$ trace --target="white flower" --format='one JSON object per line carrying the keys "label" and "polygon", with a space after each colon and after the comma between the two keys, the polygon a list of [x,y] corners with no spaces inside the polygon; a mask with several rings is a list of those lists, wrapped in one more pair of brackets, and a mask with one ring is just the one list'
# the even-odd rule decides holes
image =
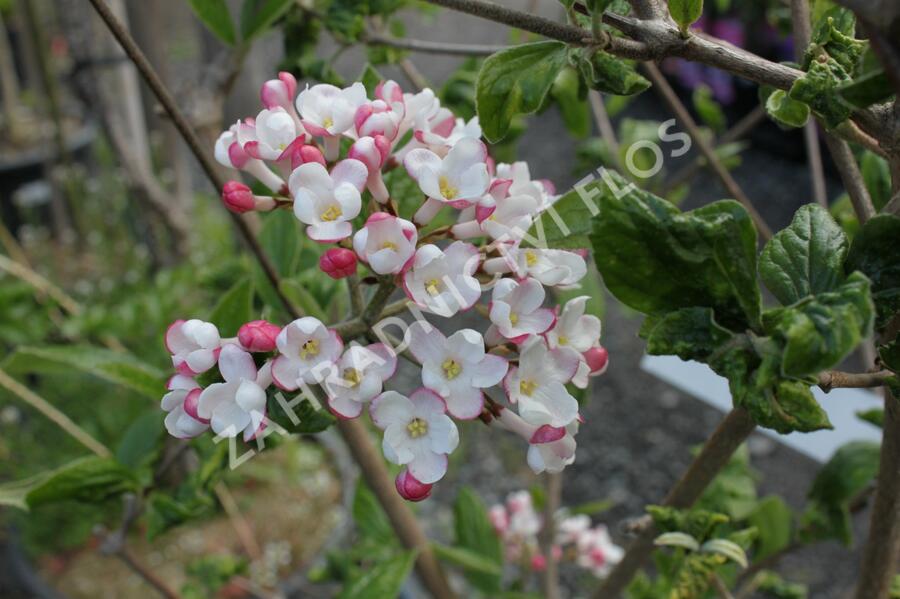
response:
{"label": "white flower", "polygon": [[255,126],[249,118],[247,123],[239,121],[221,134],[215,144],[214,152],[216,160],[225,167],[237,169],[245,171],[252,175],[269,188],[272,192],[281,193],[285,182],[271,170],[260,160],[249,155],[238,141],[238,131],[244,128],[250,128],[251,132],[244,134],[255,136]]}
{"label": "white flower", "polygon": [[210,369],[216,363],[221,342],[218,330],[214,324],[195,319],[175,321],[168,329],[165,336],[165,343],[168,350],[172,355],[173,364],[179,373],[190,376],[202,373]]}
{"label": "white flower", "polygon": [[311,239],[325,243],[335,242],[350,236],[352,232],[351,220],[359,214],[361,207],[361,192],[368,177],[368,170],[362,162],[354,159],[347,159],[338,163],[329,174],[325,167],[316,162],[303,163],[293,171],[289,179],[289,187],[294,199],[294,213],[299,220],[308,225],[307,234]]}
{"label": "white flower", "polygon": [[394,374],[397,366],[396,354],[381,342],[367,346],[353,345],[346,350],[329,374],[324,383],[330,408],[341,417],[352,418],[359,416],[365,403],[369,402],[382,392],[384,382]]}
{"label": "white flower", "polygon": [[594,315],[584,314],[585,306],[589,296],[579,296],[568,301],[564,307],[553,329],[547,332],[546,338],[550,348],[558,348],[569,351],[575,351],[580,362],[578,369],[572,381],[578,388],[586,388],[591,374],[591,368],[583,354],[598,344],[601,332],[601,320]]}
{"label": "white flower", "polygon": [[481,296],[480,282],[472,276],[479,267],[479,251],[475,246],[457,240],[443,251],[437,245],[429,244],[421,246],[416,252],[412,267],[404,275],[404,288],[408,296],[420,306],[430,312],[445,317],[451,317],[459,311],[471,308]]}
{"label": "white flower", "polygon": [[561,518],[557,523],[556,528],[555,543],[562,545],[567,545],[577,541],[581,534],[591,529],[591,522],[590,517],[585,514],[578,514],[578,515]]}
{"label": "white flower", "polygon": [[480,139],[482,132],[477,115],[467,122],[461,118],[455,118],[453,114],[445,108],[441,108],[430,118],[422,118],[421,114],[416,120],[414,132],[415,139],[437,153],[443,155],[459,141],[465,138]]}
{"label": "white flower", "polygon": [[397,137],[405,110],[403,102],[387,102],[379,99],[363,103],[357,110],[354,119],[356,133],[360,137],[381,135],[392,141]]}
{"label": "white flower", "polygon": [[518,367],[511,367],[504,381],[504,386],[510,401],[518,406],[518,411],[523,420],[531,425],[539,427],[546,425],[553,428],[566,427],[578,417],[578,402],[566,389],[565,384],[572,379],[580,362],[577,355],[573,352],[557,349],[549,350],[541,338],[535,338],[521,350]]}
{"label": "white flower", "polygon": [[342,89],[329,84],[318,84],[301,91],[296,101],[296,106],[301,118],[303,125],[311,135],[320,136],[338,136],[348,131],[354,124],[354,117],[358,108],[367,101],[365,88],[362,83],[357,82],[347,88]]}
{"label": "white flower", "polygon": [[393,463],[407,466],[410,473],[419,481],[426,484],[433,484],[442,478],[447,471],[448,455],[457,447],[459,440],[456,424],[445,414],[446,408],[443,400],[432,391],[423,388],[415,391],[408,397],[394,391],[387,391],[371,402],[370,413],[374,423],[384,431],[383,450],[386,458]]}
{"label": "white flower", "polygon": [[260,98],[264,106],[269,109],[280,107],[287,111],[295,123],[298,133],[303,132],[299,118],[295,111],[294,100],[296,92],[297,84],[296,80],[292,74],[288,72],[283,71],[278,73],[278,78],[266,81],[262,86],[260,92]]}
{"label": "white flower", "polygon": [[369,217],[364,227],[353,236],[353,247],[359,258],[368,263],[372,270],[378,274],[396,274],[401,272],[414,255],[417,241],[417,230],[413,223],[393,216],[385,212],[376,212]]}
{"label": "white flower", "polygon": [[578,555],[576,562],[579,566],[590,570],[594,576],[601,578],[606,576],[615,565],[620,562],[624,555],[624,550],[613,543],[605,526],[599,525],[593,529],[583,532],[578,538],[576,544]]}
{"label": "white flower", "polygon": [[493,240],[516,241],[521,240],[531,227],[533,220],[533,215],[537,212],[538,202],[533,196],[524,194],[512,195],[495,201],[495,208],[488,217],[481,222],[482,231],[490,236]]}
{"label": "white flower", "polygon": [[302,382],[313,384],[323,381],[343,351],[343,342],[340,337],[334,330],[326,328],[318,319],[311,317],[303,317],[290,323],[281,330],[276,339],[276,344],[280,355],[272,363],[272,376],[277,386],[288,391],[296,390]]}
{"label": "white flower", "polygon": [[197,414],[201,419],[208,420],[215,433],[232,438],[242,432],[245,440],[252,439],[264,423],[266,412],[266,388],[271,384],[270,363],[266,363],[261,369],[257,370],[252,355],[235,345],[224,346],[219,359],[219,370],[225,382],[212,384],[200,393]]}
{"label": "white flower", "polygon": [[563,250],[534,248],[523,248],[512,245],[501,245],[500,249],[502,256],[498,258],[492,258],[484,262],[484,270],[490,274],[498,274],[512,272],[518,278],[530,277],[536,279],[545,286],[567,286],[574,285],[586,275],[587,267],[584,258],[575,252]]}
{"label": "white flower", "polygon": [[265,160],[281,160],[299,137],[301,144],[305,137],[302,133],[298,134],[294,120],[288,112],[283,108],[277,106],[271,109],[263,109],[256,118],[254,127],[246,126],[240,126],[237,131],[237,138],[246,153],[255,158]]}
{"label": "white flower", "polygon": [[520,283],[510,279],[501,279],[493,289],[489,317],[497,331],[506,339],[516,343],[521,343],[531,335],[542,334],[553,326],[555,316],[552,310],[541,307],[545,297],[545,292],[541,284],[536,279],[528,278]]}
{"label": "white flower", "polygon": [[166,429],[175,438],[188,438],[195,437],[209,428],[208,421],[204,422],[199,419],[197,413],[197,404],[201,391],[200,387],[193,378],[176,373],[167,383],[168,392],[162,397],[161,406],[164,411],[168,412],[164,422]]}
{"label": "white flower", "polygon": [[574,437],[578,430],[579,422],[577,418],[565,427],[556,427],[546,424],[540,426],[528,423],[518,414],[509,409],[503,409],[496,421],[498,425],[520,436],[528,442],[527,462],[536,475],[546,471],[553,473],[561,472],[565,467],[574,462],[575,457],[576,443]]}
{"label": "white flower", "polygon": [[404,166],[428,199],[415,215],[414,220],[420,223],[429,222],[444,203],[461,208],[478,201],[486,192],[490,184],[490,178],[487,167],[487,150],[483,143],[477,139],[465,138],[456,143],[444,159],[428,149],[413,149],[404,157]]}
{"label": "white flower", "polygon": [[482,335],[473,329],[461,329],[447,338],[436,328],[421,321],[412,324],[408,330],[411,351],[422,365],[422,380],[424,385],[438,394],[445,400],[448,412],[458,419],[475,419],[481,412],[484,404],[483,389],[498,384],[507,372],[508,364],[504,358],[486,353]]}

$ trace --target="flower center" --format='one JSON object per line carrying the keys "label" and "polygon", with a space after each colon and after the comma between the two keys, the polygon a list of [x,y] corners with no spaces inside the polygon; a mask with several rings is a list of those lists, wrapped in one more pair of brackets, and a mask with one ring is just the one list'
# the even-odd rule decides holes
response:
{"label": "flower center", "polygon": [[326,117],[323,121],[322,126],[323,124],[323,128],[327,129],[333,126],[334,122],[332,118],[330,117]]}
{"label": "flower center", "polygon": [[458,193],[458,189],[450,183],[449,179],[445,176],[441,176],[439,179],[439,189],[442,196],[446,199],[453,199]]}
{"label": "flower center", "polygon": [[525,252],[525,257],[526,265],[530,267],[534,266],[537,262],[538,258],[535,252],[529,250]]}
{"label": "flower center", "polygon": [[341,217],[342,213],[341,208],[337,205],[330,205],[326,210],[322,212],[321,216],[321,220],[328,222],[334,221]]}
{"label": "flower center", "polygon": [[520,392],[525,395],[531,396],[537,387],[537,383],[533,381],[528,380],[524,380],[520,382]]}
{"label": "flower center", "polygon": [[519,321],[519,317],[518,314],[514,312],[510,312],[509,317],[510,322],[513,326],[514,325]]}
{"label": "flower center", "polygon": [[568,338],[565,336],[559,336],[558,339],[558,344],[561,345],[567,345],[568,343]]}
{"label": "flower center", "polygon": [[342,375],[345,382],[351,387],[358,387],[362,379],[362,375],[357,369],[353,368],[348,368],[343,371]]}
{"label": "flower center", "polygon": [[398,250],[396,244],[390,241],[386,241],[381,244],[380,249],[388,249],[394,251]]}
{"label": "flower center", "polygon": [[320,344],[319,340],[315,339],[310,339],[302,345],[300,352],[300,358],[305,359],[319,355],[320,347],[319,349]]}
{"label": "flower center", "polygon": [[447,379],[451,380],[457,377],[461,372],[461,365],[457,362],[451,358],[444,361],[441,366]]}
{"label": "flower center", "polygon": [[437,296],[440,292],[440,288],[441,282],[437,279],[432,279],[427,281],[425,285],[425,290],[432,296]]}
{"label": "flower center", "polygon": [[410,437],[414,439],[421,437],[427,434],[428,430],[428,422],[419,418],[414,418],[407,424],[407,430]]}

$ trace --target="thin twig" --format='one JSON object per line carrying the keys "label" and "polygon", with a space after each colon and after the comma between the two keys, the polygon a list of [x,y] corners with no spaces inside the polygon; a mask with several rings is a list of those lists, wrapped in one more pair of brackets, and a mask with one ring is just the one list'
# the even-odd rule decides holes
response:
{"label": "thin twig", "polygon": [[[664,500],[663,505],[684,509],[690,507],[700,496],[709,484],[728,462],[733,454],[752,432],[755,428],[755,422],[744,408],[734,408],[722,421],[704,445],[700,453],[696,456],[683,476],[678,480]],[[658,533],[655,526],[645,528],[628,547],[624,556],[594,594],[595,599],[611,599],[619,596],[654,549],[654,540]]]}
{"label": "thin twig", "polygon": [[621,170],[622,166],[619,154],[620,148],[616,134],[600,93],[595,90],[589,90],[588,97],[594,119],[601,137],[609,150],[617,167]]}
{"label": "thin twig", "polygon": [[261,549],[254,535],[252,527],[242,513],[233,495],[223,481],[220,481],[215,484],[213,489],[229,520],[244,550],[250,559],[255,561],[261,558],[263,554]]}
{"label": "thin twig", "polygon": [[45,293],[60,305],[67,312],[72,315],[79,315],[82,311],[81,305],[64,291],[38,273],[23,264],[12,260],[4,255],[0,254],[0,269],[22,280],[30,285],[36,290],[40,292]]}
{"label": "thin twig", "polygon": [[560,599],[558,564],[553,552],[555,533],[555,515],[560,506],[562,487],[562,472],[545,474],[545,502],[543,512],[543,524],[541,532],[541,548],[545,561],[545,568],[542,576],[544,599]]}
{"label": "thin twig", "polygon": [[83,429],[66,415],[44,399],[8,375],[4,370],[0,369],[0,385],[38,411],[83,445],[99,456],[104,457],[111,457],[111,451]]}
{"label": "thin twig", "polygon": [[713,586],[722,599],[735,599],[734,597],[725,584],[719,576],[720,575],[713,573],[711,580]]}
{"label": "thin twig", "polygon": [[871,373],[850,373],[838,371],[829,371],[818,374],[818,386],[826,393],[835,388],[873,388],[885,385],[889,378],[896,376],[893,372],[887,370]]}
{"label": "thin twig", "polygon": [[161,595],[167,599],[182,599],[181,595],[169,587],[166,582],[153,571],[142,564],[127,547],[122,547],[115,555],[142,579],[156,590]]}
{"label": "thin twig", "polygon": [[[217,192],[221,191],[225,183],[221,176],[218,168],[204,148],[195,132],[177,105],[174,99],[133,38],[111,11],[103,0],[89,0],[99,15],[135,66],[182,136]],[[250,230],[246,222],[238,215],[229,211],[229,214],[242,237],[256,258],[279,299],[289,314],[296,319],[301,313],[285,296],[279,284],[280,278],[274,266]]]}
{"label": "thin twig", "polygon": [[846,141],[826,132],[825,140],[839,173],[845,188],[850,197],[855,212],[860,223],[864,223],[875,214],[874,206],[853,153]]}
{"label": "thin twig", "polygon": [[692,139],[729,194],[742,204],[754,221],[762,239],[767,240],[771,238],[772,233],[770,228],[729,172],[722,164],[715,152],[703,135],[693,118],[654,63],[643,63],[643,68],[653,83],[654,87],[678,119],[687,130]]}
{"label": "thin twig", "polygon": [[400,39],[376,33],[369,33],[364,36],[363,41],[371,45],[380,46],[385,46],[417,52],[447,55],[470,56],[487,56],[505,49],[509,46],[472,44],[461,44],[412,39]]}

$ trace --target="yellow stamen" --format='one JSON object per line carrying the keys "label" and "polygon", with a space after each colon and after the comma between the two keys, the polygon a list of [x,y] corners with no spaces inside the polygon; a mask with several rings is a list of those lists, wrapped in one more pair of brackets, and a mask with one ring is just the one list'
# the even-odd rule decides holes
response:
{"label": "yellow stamen", "polygon": [[568,344],[568,340],[566,336],[559,336],[558,339],[558,344],[561,345],[566,345]]}
{"label": "yellow stamen", "polygon": [[457,377],[461,372],[461,365],[452,359],[446,359],[442,364],[442,368],[447,379],[451,380]]}
{"label": "yellow stamen", "polygon": [[536,389],[537,385],[534,381],[524,380],[520,382],[520,392],[525,395],[531,396]]}
{"label": "yellow stamen", "polygon": [[531,267],[535,265],[538,259],[537,255],[534,251],[528,250],[525,253],[525,258],[527,266]]}
{"label": "yellow stamen", "polygon": [[319,340],[315,339],[310,339],[303,344],[300,351],[300,358],[305,359],[319,355],[319,346],[320,345]]}
{"label": "yellow stamen", "polygon": [[321,220],[328,222],[334,221],[339,218],[342,214],[341,208],[337,205],[330,205],[326,210],[322,212],[321,216]]}
{"label": "yellow stamen", "polygon": [[437,296],[440,292],[439,287],[440,289],[440,281],[437,279],[433,279],[426,282],[425,286],[425,290],[432,296]]}
{"label": "yellow stamen", "polygon": [[389,241],[385,241],[387,242],[382,243],[380,249],[389,249],[393,251],[397,251],[397,247],[395,243]]}
{"label": "yellow stamen", "polygon": [[360,372],[354,368],[348,368],[343,371],[342,375],[344,380],[349,386],[354,387],[358,387],[362,379],[362,376]]}
{"label": "yellow stamen", "polygon": [[511,312],[509,316],[510,323],[513,325],[517,324],[519,318],[517,314],[513,312]]}
{"label": "yellow stamen", "polygon": [[439,189],[442,196],[446,199],[454,199],[458,193],[458,189],[451,184],[449,180],[446,176],[441,176],[439,179]]}
{"label": "yellow stamen", "polygon": [[411,438],[415,439],[425,435],[428,431],[428,422],[419,418],[415,418],[408,423],[407,428],[408,433]]}
{"label": "yellow stamen", "polygon": [[323,128],[327,129],[331,127],[334,123],[333,119],[330,117],[326,117],[323,121]]}

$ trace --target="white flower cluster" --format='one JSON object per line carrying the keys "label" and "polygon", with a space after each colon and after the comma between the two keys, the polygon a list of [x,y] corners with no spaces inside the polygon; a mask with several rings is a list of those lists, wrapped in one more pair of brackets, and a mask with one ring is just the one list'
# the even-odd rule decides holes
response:
{"label": "white flower cluster", "polygon": [[[567,515],[563,510],[554,515],[555,532],[550,553],[555,561],[570,561],[601,579],[623,558],[624,550],[613,543],[605,525],[592,526],[588,515]],[[519,491],[509,495],[505,503],[492,506],[489,511],[489,518],[496,532],[503,542],[506,562],[518,563],[536,571],[542,571],[546,566],[546,557],[540,550],[538,541],[543,525],[543,518],[534,508],[531,495],[528,491]]]}
{"label": "white flower cluster", "polygon": [[[526,246],[523,241],[536,216],[556,201],[552,184],[531,178],[526,163],[494,164],[483,141],[476,117],[466,123],[441,104],[431,89],[406,94],[393,80],[380,83],[370,99],[360,82],[343,89],[323,84],[300,90],[290,73],[264,84],[260,94],[265,108],[256,117],[237,122],[218,138],[214,154],[223,165],[247,172],[272,191],[270,196],[254,195],[245,184],[232,180],[223,188],[223,202],[232,211],[291,209],[312,240],[331,245],[320,258],[320,270],[335,279],[357,273],[358,262],[377,276],[394,278],[420,317],[407,331],[404,342],[421,367],[422,387],[406,395],[383,388],[396,369],[398,350],[387,343],[345,346],[339,335],[314,318],[304,317],[281,327],[260,320],[245,324],[235,339],[221,339],[215,325],[194,320],[175,322],[166,337],[177,373],[163,402],[168,430],[178,437],[194,436],[209,427],[219,434],[253,439],[266,426],[267,387],[293,392],[306,385],[321,385],[331,411],[340,418],[356,418],[367,408],[375,424],[384,431],[383,449],[387,459],[405,467],[397,480],[398,491],[409,500],[423,499],[446,471],[448,458],[459,442],[455,420],[482,419],[519,434],[529,443],[528,462],[536,472],[561,470],[575,459],[575,436],[580,420],[577,402],[566,386],[586,388],[589,376],[604,372],[607,353],[599,344],[600,320],[584,312],[587,297],[574,298],[563,306],[547,306],[547,287],[571,288],[586,275],[585,253]],[[399,216],[382,173],[403,167],[422,192],[422,202],[409,221]],[[421,317],[422,312],[446,319],[475,306],[489,292],[486,311],[491,323],[483,333],[466,327],[446,336]],[[443,209],[457,212],[447,243],[419,233]],[[218,380],[202,390],[195,377],[218,365]],[[494,387],[505,389],[507,406],[486,398],[484,390]]]}

